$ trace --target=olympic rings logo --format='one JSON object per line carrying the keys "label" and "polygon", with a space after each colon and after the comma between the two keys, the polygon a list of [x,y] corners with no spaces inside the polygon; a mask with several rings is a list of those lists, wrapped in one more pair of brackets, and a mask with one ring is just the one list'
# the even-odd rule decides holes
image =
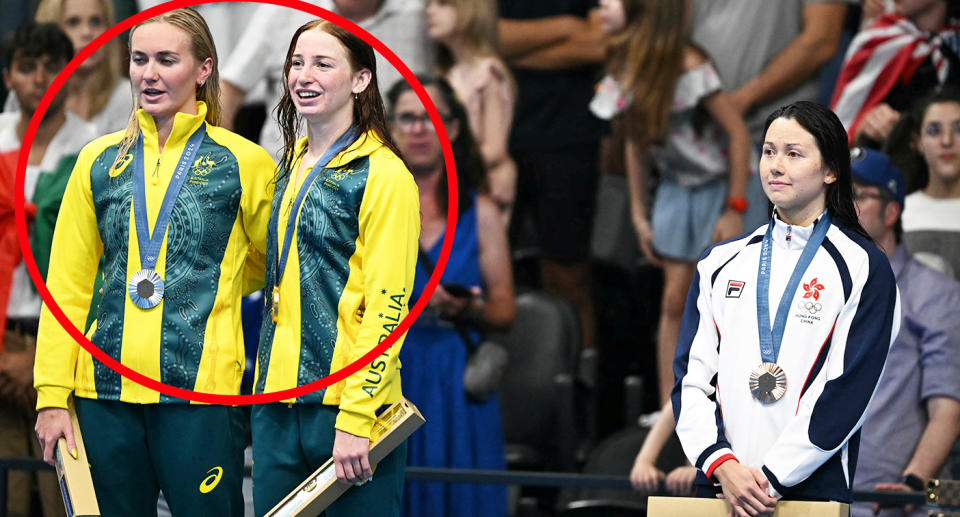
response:
{"label": "olympic rings logo", "polygon": [[800,301],[797,305],[798,309],[802,312],[810,314],[815,314],[821,310],[822,310],[822,306],[820,303],[809,301]]}

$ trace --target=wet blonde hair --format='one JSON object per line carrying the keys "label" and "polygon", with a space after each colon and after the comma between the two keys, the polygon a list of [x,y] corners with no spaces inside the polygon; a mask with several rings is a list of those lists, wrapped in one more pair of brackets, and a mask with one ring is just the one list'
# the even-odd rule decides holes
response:
{"label": "wet blonde hair", "polygon": [[[180,8],[157,16],[134,26],[130,31],[128,44],[132,46],[133,33],[140,27],[150,23],[168,23],[184,31],[190,38],[192,56],[200,63],[210,57],[213,62],[211,74],[203,84],[196,87],[196,99],[205,102],[207,108],[205,121],[213,126],[219,124],[221,113],[218,59],[214,41],[208,26],[202,16],[196,11],[190,8]],[[140,108],[139,102],[134,94],[133,109],[113,165],[115,168],[139,138],[140,130],[137,114]]]}
{"label": "wet blonde hair", "polygon": [[[104,54],[102,59],[91,72],[91,81],[100,86],[92,96],[90,104],[92,113],[96,114],[102,111],[106,105],[116,84],[120,79],[120,56],[121,48],[118,41],[111,39],[98,51]],[[70,0],[42,0],[39,5],[34,20],[39,23],[54,23],[63,28],[65,23],[63,16],[64,5]],[[108,0],[97,0],[100,9],[104,19],[104,23],[107,28],[113,26],[115,22],[112,2]],[[81,49],[74,49],[75,53]]]}

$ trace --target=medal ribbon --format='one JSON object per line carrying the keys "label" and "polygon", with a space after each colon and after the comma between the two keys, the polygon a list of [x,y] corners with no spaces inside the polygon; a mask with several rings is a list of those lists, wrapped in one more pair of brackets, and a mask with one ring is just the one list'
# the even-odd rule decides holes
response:
{"label": "medal ribbon", "polygon": [[[312,168],[304,180],[298,192],[291,208],[286,227],[283,241],[278,259],[275,263],[275,286],[279,286],[286,264],[293,234],[298,219],[297,214],[306,194],[312,183],[323,170],[326,164],[346,148],[356,138],[356,128],[352,126],[339,137],[321,157]],[[272,237],[276,239],[277,225],[271,225],[269,229]]]}
{"label": "medal ribbon", "polygon": [[821,219],[815,223],[814,231],[805,246],[780,299],[772,330],[769,319],[769,289],[771,260],[772,232],[775,222],[771,219],[762,242],[757,284],[757,311],[760,349],[763,362],[776,363],[779,353],[787,318],[794,293],[800,282],[802,276],[822,243],[831,224],[830,212],[826,211]]}
{"label": "medal ribbon", "polygon": [[156,264],[168,223],[172,212],[173,206],[186,177],[194,156],[206,134],[204,122],[189,138],[172,177],[169,183],[152,232],[149,227],[146,206],[143,134],[139,136],[134,152],[134,172],[133,197],[135,221],[142,269],[154,270]]}

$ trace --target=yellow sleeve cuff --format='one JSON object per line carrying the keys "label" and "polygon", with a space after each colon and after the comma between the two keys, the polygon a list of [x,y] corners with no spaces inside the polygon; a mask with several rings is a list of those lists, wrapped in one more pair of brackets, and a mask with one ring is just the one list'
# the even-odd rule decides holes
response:
{"label": "yellow sleeve cuff", "polygon": [[38,388],[38,393],[37,410],[53,407],[58,408],[67,409],[67,402],[73,390],[62,386],[44,386]]}
{"label": "yellow sleeve cuff", "polygon": [[335,428],[353,435],[363,437],[369,438],[372,429],[376,419],[366,415],[351,412],[341,409],[338,414],[335,425]]}

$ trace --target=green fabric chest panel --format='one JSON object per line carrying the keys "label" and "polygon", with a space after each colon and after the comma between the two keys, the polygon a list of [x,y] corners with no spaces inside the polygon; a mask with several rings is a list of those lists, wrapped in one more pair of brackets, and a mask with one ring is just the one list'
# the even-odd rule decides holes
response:
{"label": "green fabric chest panel", "polygon": [[[97,328],[91,339],[92,343],[115,360],[120,361],[125,303],[127,295],[126,275],[127,265],[127,250],[129,242],[129,222],[132,193],[132,154],[128,154],[115,169],[110,169],[118,150],[118,146],[110,146],[95,159],[90,171],[92,195],[99,233],[104,247],[102,263],[104,273],[103,294],[97,314]],[[94,358],[94,382],[99,399],[120,400],[121,376]]]}
{"label": "green fabric chest panel", "polygon": [[[337,335],[338,305],[350,272],[349,260],[356,250],[360,206],[364,195],[369,169],[369,157],[362,157],[339,169],[326,169],[318,176],[305,197],[298,221],[297,242],[301,279],[301,341],[298,385],[305,385],[328,375]],[[322,402],[322,393],[315,392],[299,398],[303,402]]]}

